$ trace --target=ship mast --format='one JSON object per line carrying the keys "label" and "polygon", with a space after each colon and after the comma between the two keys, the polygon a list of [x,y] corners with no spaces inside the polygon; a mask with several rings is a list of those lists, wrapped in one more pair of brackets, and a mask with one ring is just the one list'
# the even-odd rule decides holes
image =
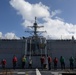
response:
{"label": "ship mast", "polygon": [[[47,31],[38,31],[37,29],[45,26],[39,26],[36,21],[37,18],[35,16],[35,21],[33,25],[34,26],[27,26],[33,28],[33,31],[24,31],[32,34],[34,35],[30,37],[29,38],[30,42],[31,40],[30,44],[30,48],[31,47],[31,43],[35,44],[34,45],[34,49],[35,48],[33,51],[34,54],[38,54],[39,50],[38,49],[38,43],[40,46],[40,42],[42,45],[42,42],[41,42],[43,38],[44,37],[40,37],[39,34],[40,32],[40,34],[45,32]],[[31,48],[30,49],[30,57],[31,55]],[[42,53],[41,52],[41,54],[42,54]]]}
{"label": "ship mast", "polygon": [[35,29],[33,30],[35,31],[24,31],[26,32],[35,34],[34,35],[34,37],[38,37],[38,33],[43,33],[47,31],[37,31],[38,28],[45,27],[43,26],[38,26],[36,20],[37,18],[35,16],[35,24],[34,22],[33,26],[27,26]]}
{"label": "ship mast", "polygon": [[34,26],[34,36],[37,36],[37,26],[38,28],[36,21],[36,16],[35,18],[35,22],[33,28]]}

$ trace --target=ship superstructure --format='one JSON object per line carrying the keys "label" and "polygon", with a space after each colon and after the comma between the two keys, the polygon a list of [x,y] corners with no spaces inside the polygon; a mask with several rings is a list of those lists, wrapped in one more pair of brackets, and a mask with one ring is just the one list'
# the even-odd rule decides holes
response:
{"label": "ship superstructure", "polygon": [[26,31],[24,32],[32,33],[34,34],[26,39],[27,41],[27,56],[29,52],[30,53],[32,54],[30,55],[37,55],[35,56],[39,55],[40,55],[40,56],[44,54],[45,56],[46,53],[44,52],[48,52],[46,50],[46,38],[42,36],[39,36],[38,33],[43,33],[47,31],[38,31],[37,29],[45,26],[38,26],[37,22],[36,21],[36,16],[35,19],[35,24],[34,22],[33,26],[27,26],[33,28],[33,31]]}

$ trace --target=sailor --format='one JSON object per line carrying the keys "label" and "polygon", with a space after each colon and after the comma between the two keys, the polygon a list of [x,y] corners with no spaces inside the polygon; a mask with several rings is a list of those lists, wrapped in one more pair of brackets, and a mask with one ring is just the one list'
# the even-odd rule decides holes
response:
{"label": "sailor", "polygon": [[57,67],[58,59],[55,57],[53,63],[54,61],[54,68],[56,71]]}
{"label": "sailor", "polygon": [[51,67],[52,59],[49,55],[48,58],[48,67],[50,71],[51,69]]}
{"label": "sailor", "polygon": [[17,61],[17,57],[14,55],[12,62],[13,62],[13,69],[17,68],[16,67]]}
{"label": "sailor", "polygon": [[65,69],[65,64],[64,57],[62,56],[60,57],[61,69]]}
{"label": "sailor", "polygon": [[44,68],[45,58],[43,55],[40,59],[41,61],[41,68],[43,69]]}
{"label": "sailor", "polygon": [[2,61],[2,68],[5,69],[6,64],[6,60],[4,58]]}
{"label": "sailor", "polygon": [[74,67],[74,58],[72,57],[71,56],[69,60],[70,62],[70,69],[72,69],[73,71]]}
{"label": "sailor", "polygon": [[25,67],[26,58],[25,55],[22,57],[22,69],[26,68]]}
{"label": "sailor", "polygon": [[32,68],[32,59],[30,57],[29,62],[29,68]]}

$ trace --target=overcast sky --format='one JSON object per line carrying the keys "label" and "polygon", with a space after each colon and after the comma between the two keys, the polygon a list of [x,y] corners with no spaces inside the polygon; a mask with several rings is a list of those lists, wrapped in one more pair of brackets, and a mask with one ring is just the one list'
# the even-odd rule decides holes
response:
{"label": "overcast sky", "polygon": [[38,30],[42,30],[46,31],[45,30],[48,32],[44,34],[41,34],[47,38],[56,39],[71,39],[71,38],[73,35],[76,39],[76,0],[0,0],[0,38],[5,38],[9,39],[18,38],[24,36],[26,37],[30,35],[29,34],[24,32],[26,30],[30,30],[30,29],[26,27],[29,26],[33,25],[34,21],[34,17],[36,16],[37,17],[37,21],[38,25],[42,25],[45,27],[42,29],[42,28]]}

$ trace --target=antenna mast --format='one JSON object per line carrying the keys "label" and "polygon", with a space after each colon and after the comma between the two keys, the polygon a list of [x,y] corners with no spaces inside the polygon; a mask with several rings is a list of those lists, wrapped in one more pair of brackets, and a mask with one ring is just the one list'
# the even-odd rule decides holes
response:
{"label": "antenna mast", "polygon": [[33,30],[35,31],[26,31],[24,32],[33,33],[36,38],[38,35],[38,33],[43,33],[47,31],[37,31],[38,28],[45,27],[43,26],[38,26],[36,20],[37,18],[35,16],[35,24],[34,22],[33,26],[27,26],[35,29]]}

